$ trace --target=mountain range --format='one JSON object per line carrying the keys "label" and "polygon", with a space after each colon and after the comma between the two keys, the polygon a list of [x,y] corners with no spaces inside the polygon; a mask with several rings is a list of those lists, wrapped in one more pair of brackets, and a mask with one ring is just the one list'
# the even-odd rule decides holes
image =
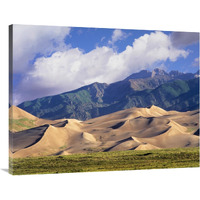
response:
{"label": "mountain range", "polygon": [[152,105],[155,105],[167,110],[185,111],[199,109],[199,70],[196,74],[190,73],[184,73],[177,71],[172,71],[168,73],[163,70],[156,68],[152,72],[145,70],[132,74],[125,79],[111,84],[101,83],[96,82],[85,86],[75,90],[56,95],[36,99],[32,101],[28,101],[21,103],[18,107],[38,117],[52,120],[64,118],[74,118],[80,120],[86,120],[108,114],[118,111],[134,107],[148,107]]}

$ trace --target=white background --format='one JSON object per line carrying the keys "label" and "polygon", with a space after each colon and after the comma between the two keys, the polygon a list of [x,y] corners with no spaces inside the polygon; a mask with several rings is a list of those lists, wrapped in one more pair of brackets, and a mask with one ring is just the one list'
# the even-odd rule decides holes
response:
{"label": "white background", "polygon": [[65,0],[58,0],[54,1],[48,0],[33,0],[35,1],[19,0],[15,1],[8,0],[6,1],[1,1],[0,10],[0,70],[0,94],[1,92],[0,103],[1,128],[0,135],[0,195],[1,199],[59,199],[90,199],[94,200],[103,199],[152,199],[156,200],[175,199],[199,199],[199,190],[200,168],[186,169],[148,170],[141,170],[121,172],[78,173],[70,174],[41,175],[12,176],[7,173],[8,165],[8,103],[8,24],[14,24],[58,25],[67,26],[96,27],[109,28],[119,28],[161,30],[191,31],[200,32],[200,16],[198,0],[182,1],[169,0],[165,1],[157,0],[138,0],[140,1],[126,0],[115,1],[103,0],[99,1],[91,0],[75,0],[71,1]]}

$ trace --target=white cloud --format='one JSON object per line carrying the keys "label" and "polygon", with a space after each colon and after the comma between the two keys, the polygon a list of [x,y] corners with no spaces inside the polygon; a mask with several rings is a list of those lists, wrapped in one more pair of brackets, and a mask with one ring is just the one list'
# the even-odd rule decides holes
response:
{"label": "white cloud", "polygon": [[108,44],[115,45],[113,44],[119,40],[122,40],[126,38],[127,36],[127,34],[123,32],[123,31],[119,29],[115,29],[113,32],[111,40],[108,41]]}
{"label": "white cloud", "polygon": [[133,73],[143,69],[150,68],[156,63],[161,63],[168,59],[171,61],[176,61],[180,57],[186,58],[188,54],[187,51],[175,48],[172,44],[169,36],[161,32],[154,32],[150,34],[146,34],[135,40],[131,46],[127,46],[123,52],[119,53],[115,52],[112,48],[106,47],[99,47],[87,53],[84,53],[77,48],[64,51],[55,52],[51,57],[42,57],[37,59],[34,64],[32,69],[23,80],[18,89],[18,94],[20,90],[21,97],[17,100],[18,102],[39,97],[61,93],[81,87],[81,86],[95,82],[103,82],[110,83],[121,80]]}
{"label": "white cloud", "polygon": [[68,49],[64,42],[64,38],[69,34],[70,30],[70,28],[66,27],[61,27],[41,26],[17,25],[13,25],[13,61],[14,65],[13,67],[14,73],[24,73],[30,66],[30,62],[35,58],[36,54],[44,55],[45,56],[52,53],[52,52],[60,50],[64,50]]}

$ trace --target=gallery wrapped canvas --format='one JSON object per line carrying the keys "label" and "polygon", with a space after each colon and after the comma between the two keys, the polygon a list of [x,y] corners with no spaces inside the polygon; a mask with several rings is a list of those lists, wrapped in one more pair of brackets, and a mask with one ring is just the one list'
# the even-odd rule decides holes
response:
{"label": "gallery wrapped canvas", "polygon": [[126,170],[172,168],[199,167],[199,33],[145,30],[115,29],[25,25],[10,25],[9,30],[9,75],[10,79],[9,120],[9,170],[11,174],[33,174],[56,173]]}

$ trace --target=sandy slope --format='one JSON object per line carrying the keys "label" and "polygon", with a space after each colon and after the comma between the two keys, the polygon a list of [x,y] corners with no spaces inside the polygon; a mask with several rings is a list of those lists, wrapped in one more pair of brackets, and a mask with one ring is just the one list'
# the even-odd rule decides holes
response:
{"label": "sandy slope", "polygon": [[[10,126],[10,131],[15,132],[17,132],[16,128],[16,124],[11,124],[13,123],[17,123],[17,125],[18,131],[27,130],[26,125],[31,125],[33,129],[33,127],[42,126],[42,125],[55,123],[63,121],[65,119],[57,120],[51,120],[41,119],[23,110],[18,107],[14,106],[11,106],[9,109],[9,115],[10,123],[9,128]],[[20,123],[17,121],[21,119],[25,119],[24,121],[20,121]],[[13,121],[14,120],[16,121]]]}
{"label": "sandy slope", "polygon": [[82,122],[74,119],[62,120],[58,120],[45,125],[11,134],[10,135],[10,150],[13,157],[43,156],[46,155],[67,155],[75,153],[82,153],[104,151],[138,150],[146,150],[164,148],[187,147],[194,147],[199,145],[199,136],[197,132],[199,125],[199,111],[180,112],[172,111],[168,112],[156,106],[153,106],[149,108],[133,108],[121,111]]}
{"label": "sandy slope", "polygon": [[35,120],[38,118],[33,115],[21,109],[20,108],[13,105],[13,107],[12,105],[9,109],[9,118],[15,119],[26,118],[30,119],[31,120]]}

